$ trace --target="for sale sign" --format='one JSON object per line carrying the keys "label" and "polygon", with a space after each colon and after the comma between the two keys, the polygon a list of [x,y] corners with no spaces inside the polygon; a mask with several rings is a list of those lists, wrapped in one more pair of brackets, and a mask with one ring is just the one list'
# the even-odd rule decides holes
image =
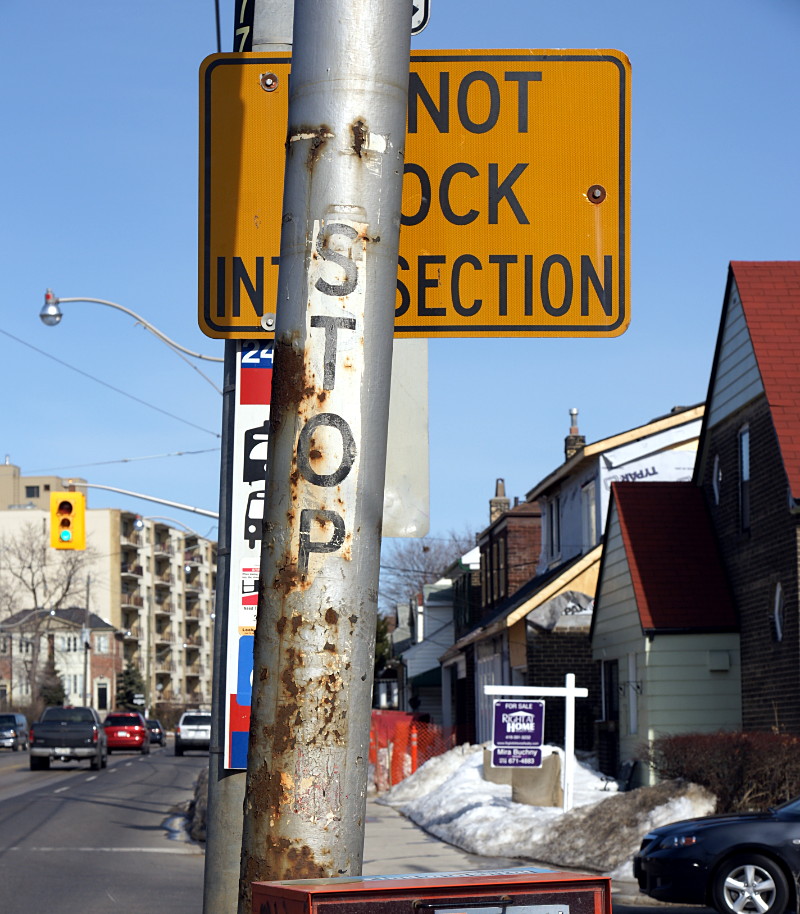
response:
{"label": "for sale sign", "polygon": [[544,702],[540,700],[514,701],[501,699],[495,699],[493,703],[493,734],[492,767],[541,767],[544,718]]}

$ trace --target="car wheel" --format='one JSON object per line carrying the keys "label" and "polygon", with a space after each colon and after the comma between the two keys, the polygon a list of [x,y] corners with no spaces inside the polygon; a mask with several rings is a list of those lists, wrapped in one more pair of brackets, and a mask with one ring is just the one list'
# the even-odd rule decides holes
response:
{"label": "car wheel", "polygon": [[29,760],[31,770],[48,770],[50,766],[50,759],[46,757],[37,757],[31,756]]}
{"label": "car wheel", "polygon": [[101,763],[101,767],[103,768],[107,768],[108,758],[107,759],[107,754],[102,755]]}
{"label": "car wheel", "polygon": [[745,914],[750,911],[756,914],[784,914],[788,906],[790,895],[788,883],[783,871],[773,860],[758,854],[742,854],[731,858],[720,867],[715,878],[712,891],[713,905],[720,914]]}
{"label": "car wheel", "polygon": [[13,752],[17,752],[18,751],[20,747],[16,744],[13,744],[12,747],[11,746]]}
{"label": "car wheel", "polygon": [[144,743],[141,748],[141,754],[144,755],[148,755],[150,751],[150,748],[149,743]]}
{"label": "car wheel", "polygon": [[96,755],[90,762],[90,766],[91,770],[99,770],[102,764],[102,760],[100,755]]}
{"label": "car wheel", "polygon": [[184,752],[182,745],[181,747],[176,741],[175,748],[175,755],[178,756],[183,756]]}

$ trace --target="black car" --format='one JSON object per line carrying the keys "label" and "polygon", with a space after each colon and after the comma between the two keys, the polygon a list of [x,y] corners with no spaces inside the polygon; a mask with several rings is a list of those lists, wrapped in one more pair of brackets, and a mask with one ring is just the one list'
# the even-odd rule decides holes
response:
{"label": "black car", "polygon": [[712,906],[721,914],[780,914],[796,906],[796,880],[800,879],[800,797],[768,812],[712,816],[686,820],[655,829],[646,835],[634,860],[634,874],[642,892],[659,901]]}
{"label": "black car", "polygon": [[161,723],[156,719],[147,719],[146,721],[149,732],[149,740],[152,745],[153,743],[164,746],[166,742],[166,733]]}

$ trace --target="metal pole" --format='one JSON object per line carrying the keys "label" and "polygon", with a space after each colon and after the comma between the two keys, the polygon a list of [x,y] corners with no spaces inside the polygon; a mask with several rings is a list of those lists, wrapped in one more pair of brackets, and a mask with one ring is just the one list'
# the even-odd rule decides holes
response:
{"label": "metal pole", "polygon": [[373,662],[409,65],[411,1],[296,0],[288,137],[259,610],[254,652],[253,697],[243,839],[239,914],[249,914],[251,880],[360,874],[362,864]]}
{"label": "metal pole", "polygon": [[88,683],[89,671],[89,658],[91,638],[90,613],[89,606],[90,584],[90,575],[87,574],[86,582],[85,599],[86,604],[85,611],[84,659],[83,670],[83,697],[82,699],[84,707],[89,705],[88,695],[91,694]]}
{"label": "metal pole", "polygon": [[207,828],[204,880],[203,914],[235,914],[237,905],[245,773],[224,768],[226,653],[230,580],[231,502],[233,467],[233,429],[235,404],[236,344],[232,341],[225,341],[220,486],[220,499],[212,681],[212,727],[209,761]]}
{"label": "metal pole", "polygon": [[[238,908],[238,894],[241,860],[243,809],[246,779],[246,771],[224,769],[226,654],[229,620],[231,522],[232,504],[236,366],[237,343],[226,340],[223,394],[218,564],[213,669],[212,722],[212,739],[209,756],[209,785],[203,914],[235,914]],[[234,50],[261,50],[291,51],[293,0],[255,0],[236,0],[234,22]]]}

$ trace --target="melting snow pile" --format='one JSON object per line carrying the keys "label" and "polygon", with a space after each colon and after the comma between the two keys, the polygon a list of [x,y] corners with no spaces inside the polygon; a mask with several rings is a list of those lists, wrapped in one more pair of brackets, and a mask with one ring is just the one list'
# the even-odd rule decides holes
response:
{"label": "melting snow pile", "polygon": [[[496,784],[483,780],[483,746],[462,745],[430,761],[382,796],[378,801],[394,807],[430,833],[470,853],[502,857],[518,857],[558,866],[612,874],[618,878],[631,876],[630,860],[648,829],[680,819],[710,814],[714,809],[715,797],[696,785],[672,781],[622,794],[587,762],[576,761],[574,785],[574,808],[565,814],[560,807],[534,807],[511,801],[511,786]],[[543,747],[543,755],[563,752],[556,747]]]}

